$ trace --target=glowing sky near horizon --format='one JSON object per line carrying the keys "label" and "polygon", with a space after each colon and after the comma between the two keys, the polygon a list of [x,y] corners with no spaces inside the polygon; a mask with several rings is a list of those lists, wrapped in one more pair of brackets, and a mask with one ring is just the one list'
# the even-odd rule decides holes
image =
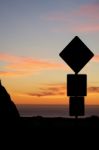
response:
{"label": "glowing sky near horizon", "polygon": [[59,56],[59,54],[63,49],[75,36],[79,36],[82,40],[96,56],[82,69],[80,73],[84,73],[88,75],[88,95],[86,99],[86,104],[99,104],[99,1],[97,0],[0,0],[0,77],[2,80],[2,84],[6,87],[12,98],[15,103],[30,104],[68,104],[68,98],[66,95],[66,75],[70,73],[74,73],[64,62]]}

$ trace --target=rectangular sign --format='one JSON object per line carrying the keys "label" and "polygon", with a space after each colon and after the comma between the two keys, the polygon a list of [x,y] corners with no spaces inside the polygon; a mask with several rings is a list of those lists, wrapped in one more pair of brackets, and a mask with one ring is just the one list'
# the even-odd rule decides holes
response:
{"label": "rectangular sign", "polygon": [[70,97],[69,106],[70,107],[69,110],[69,115],[72,116],[84,116],[85,112],[84,107],[84,97]]}
{"label": "rectangular sign", "polygon": [[76,74],[68,74],[67,77],[67,96],[86,96],[87,94],[87,75],[83,74],[78,74],[80,75]]}

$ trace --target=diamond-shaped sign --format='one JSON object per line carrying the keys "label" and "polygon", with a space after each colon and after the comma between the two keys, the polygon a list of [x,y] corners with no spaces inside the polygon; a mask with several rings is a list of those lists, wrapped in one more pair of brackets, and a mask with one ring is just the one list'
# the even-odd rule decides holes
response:
{"label": "diamond-shaped sign", "polygon": [[63,50],[60,54],[59,54],[62,59],[73,69],[75,73],[78,73],[87,63],[94,55],[90,50],[79,38],[79,37],[76,36]]}

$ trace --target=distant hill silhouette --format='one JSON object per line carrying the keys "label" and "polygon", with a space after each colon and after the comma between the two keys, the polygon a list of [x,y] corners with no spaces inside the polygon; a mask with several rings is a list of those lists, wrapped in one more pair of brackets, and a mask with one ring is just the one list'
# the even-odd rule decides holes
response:
{"label": "distant hill silhouette", "polygon": [[2,85],[0,80],[0,118],[6,118],[4,119],[8,118],[12,118],[15,119],[19,117],[19,113],[15,105],[11,99],[10,95],[8,93],[4,87]]}

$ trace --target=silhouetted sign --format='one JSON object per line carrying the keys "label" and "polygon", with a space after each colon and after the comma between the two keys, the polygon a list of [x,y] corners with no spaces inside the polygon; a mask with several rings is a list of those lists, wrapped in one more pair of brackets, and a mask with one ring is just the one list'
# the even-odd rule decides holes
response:
{"label": "silhouetted sign", "polygon": [[70,97],[69,106],[69,112],[70,116],[83,116],[85,114],[84,105],[84,97]]}
{"label": "silhouetted sign", "polygon": [[62,59],[73,69],[75,73],[78,73],[87,63],[94,55],[89,49],[79,38],[79,37],[76,36],[63,50],[60,54],[59,54]]}
{"label": "silhouetted sign", "polygon": [[76,36],[63,50],[60,54],[59,54],[62,59],[74,70],[75,74],[71,74],[67,75],[67,96],[70,96],[69,107],[69,112],[70,116],[83,116],[84,114],[84,96],[88,95],[87,94],[87,75],[84,74],[78,75],[78,73],[87,63],[94,55],[86,45]]}
{"label": "silhouetted sign", "polygon": [[87,76],[85,74],[81,74],[77,75],[78,74],[74,75],[76,74],[68,74],[67,77],[67,96],[86,96],[87,94]]}

